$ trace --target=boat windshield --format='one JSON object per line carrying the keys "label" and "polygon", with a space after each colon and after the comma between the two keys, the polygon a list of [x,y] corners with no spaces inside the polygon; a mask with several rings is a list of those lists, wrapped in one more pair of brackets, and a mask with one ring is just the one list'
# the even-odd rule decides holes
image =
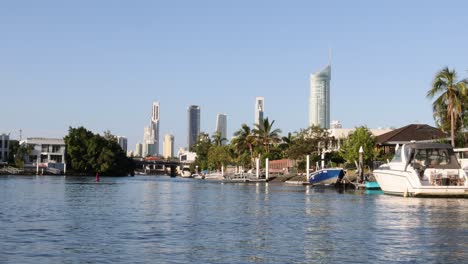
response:
{"label": "boat windshield", "polygon": [[460,169],[460,166],[453,151],[451,149],[443,148],[426,148],[422,149],[414,149],[414,154],[412,162],[413,162],[413,166],[422,166],[427,168],[450,169]]}

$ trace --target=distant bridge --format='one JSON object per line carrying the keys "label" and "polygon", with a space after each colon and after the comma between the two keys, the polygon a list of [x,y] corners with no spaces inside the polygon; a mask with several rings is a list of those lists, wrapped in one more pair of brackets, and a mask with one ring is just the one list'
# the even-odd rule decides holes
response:
{"label": "distant bridge", "polygon": [[177,160],[164,160],[154,157],[147,158],[143,158],[133,159],[135,163],[136,167],[136,172],[141,172],[153,174],[168,174],[172,176],[175,176],[177,172],[176,169],[177,167],[192,164],[185,162],[181,162]]}

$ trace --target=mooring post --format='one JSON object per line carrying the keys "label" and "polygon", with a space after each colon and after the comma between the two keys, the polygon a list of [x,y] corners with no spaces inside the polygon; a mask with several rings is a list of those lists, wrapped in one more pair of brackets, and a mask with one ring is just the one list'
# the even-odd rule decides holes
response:
{"label": "mooring post", "polygon": [[258,158],[256,158],[256,175],[257,179],[259,179],[260,167],[260,159]]}
{"label": "mooring post", "polygon": [[307,155],[306,158],[306,182],[310,181],[309,180],[310,170],[310,155]]}
{"label": "mooring post", "polygon": [[364,147],[360,146],[359,151],[359,174],[360,174],[359,176],[361,184],[364,180],[364,173],[363,158],[364,150],[363,152],[363,148]]}
{"label": "mooring post", "polygon": [[270,159],[266,158],[265,173],[266,173],[265,178],[266,176],[266,181],[268,181],[269,177],[269,160]]}

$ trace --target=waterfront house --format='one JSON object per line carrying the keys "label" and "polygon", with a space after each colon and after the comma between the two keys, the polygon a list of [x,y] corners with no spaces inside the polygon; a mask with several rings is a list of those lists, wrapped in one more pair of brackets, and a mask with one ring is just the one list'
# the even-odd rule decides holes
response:
{"label": "waterfront house", "polygon": [[65,143],[63,139],[51,138],[28,138],[20,142],[20,144],[29,147],[30,151],[29,155],[25,159],[25,166],[35,166],[51,170],[51,171],[63,173],[66,169],[65,164]]}
{"label": "waterfront house", "polygon": [[425,124],[411,124],[406,126],[405,126],[386,133],[380,135],[376,137],[376,144],[379,149],[383,149],[384,153],[394,153],[396,145],[398,144],[400,145],[409,143],[412,141],[417,141],[434,142],[446,139],[447,135],[439,129]]}

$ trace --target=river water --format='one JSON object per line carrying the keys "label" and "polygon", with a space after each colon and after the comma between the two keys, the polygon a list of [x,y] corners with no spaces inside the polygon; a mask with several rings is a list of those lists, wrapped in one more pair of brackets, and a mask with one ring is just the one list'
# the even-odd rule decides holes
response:
{"label": "river water", "polygon": [[429,199],[393,197],[374,192],[339,191],[305,186],[291,186],[283,184],[236,184],[158,176],[143,176],[119,178],[101,178],[101,182],[95,183],[93,178],[34,176],[30,177],[0,176],[0,263],[390,263],[466,263],[468,259],[468,199]]}

